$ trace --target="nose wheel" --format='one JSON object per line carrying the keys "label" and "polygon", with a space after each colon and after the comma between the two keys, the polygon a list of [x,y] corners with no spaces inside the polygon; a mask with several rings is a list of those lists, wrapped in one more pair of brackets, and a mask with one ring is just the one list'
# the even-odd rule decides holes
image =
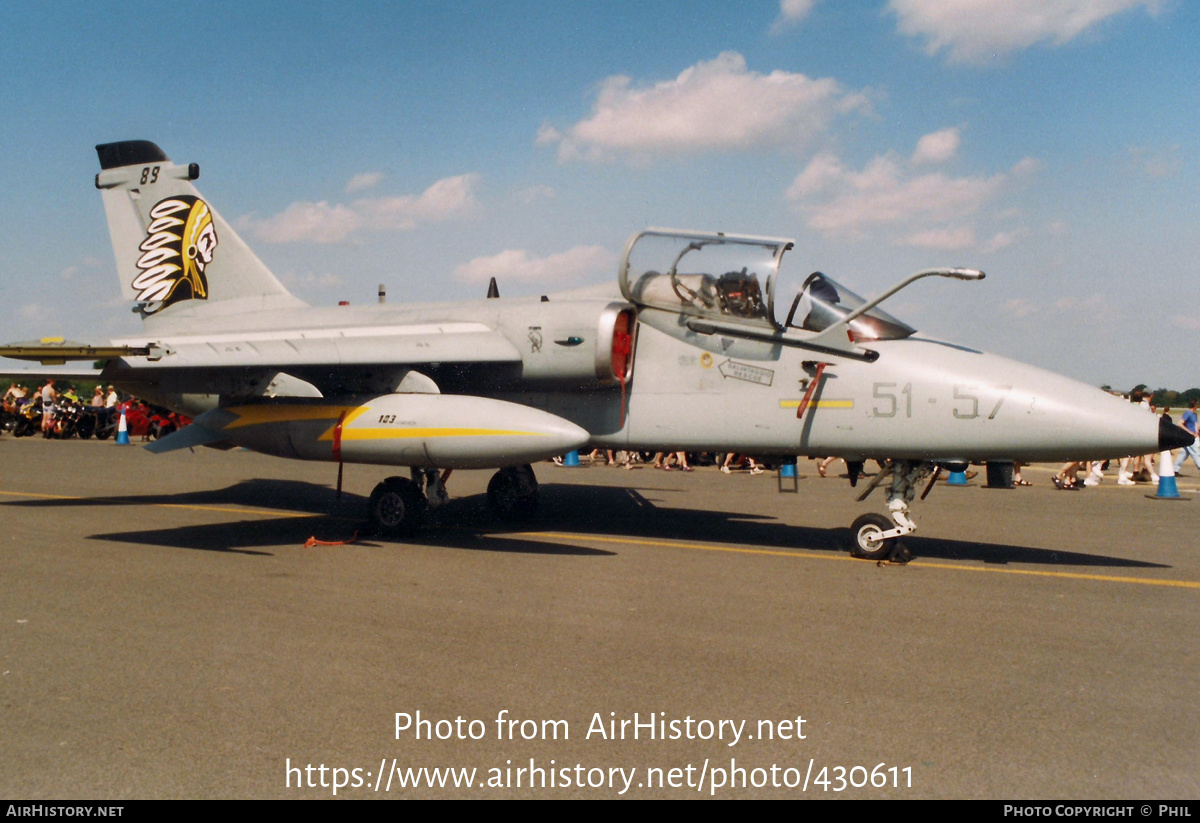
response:
{"label": "nose wheel", "polygon": [[854,556],[871,560],[881,560],[889,557],[896,545],[896,539],[884,537],[884,533],[892,530],[893,524],[888,517],[875,513],[867,513],[856,518],[851,527],[851,552]]}
{"label": "nose wheel", "polygon": [[913,558],[909,549],[898,541],[897,534],[911,533],[912,529],[894,525],[891,519],[883,515],[875,513],[867,513],[856,518],[851,527],[851,542],[850,551],[853,556],[871,560],[888,560],[894,563],[906,563]]}

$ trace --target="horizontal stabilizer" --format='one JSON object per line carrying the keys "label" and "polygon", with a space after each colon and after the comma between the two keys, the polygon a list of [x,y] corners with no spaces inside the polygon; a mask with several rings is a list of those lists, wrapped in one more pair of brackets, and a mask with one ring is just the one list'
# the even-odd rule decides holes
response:
{"label": "horizontal stabilizer", "polygon": [[212,445],[229,441],[229,436],[223,432],[215,430],[193,423],[182,428],[165,437],[152,442],[144,447],[149,451],[156,454],[192,447]]}

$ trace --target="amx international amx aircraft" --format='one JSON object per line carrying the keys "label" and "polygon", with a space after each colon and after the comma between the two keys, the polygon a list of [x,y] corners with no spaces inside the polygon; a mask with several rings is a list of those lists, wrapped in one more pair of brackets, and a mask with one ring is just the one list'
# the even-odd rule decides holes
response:
{"label": "amx international amx aircraft", "polygon": [[417,528],[427,508],[445,500],[448,469],[496,468],[487,499],[501,517],[528,517],[537,507],[536,461],[581,448],[731,451],[756,455],[833,455],[846,458],[853,479],[866,458],[887,461],[870,486],[885,486],[889,518],[870,512],[853,522],[851,551],[870,558],[894,556],[896,539],[916,529],[908,511],[923,480],[968,461],[1059,460],[1144,454],[1191,443],[1190,434],[1098,389],[972,348],[926,338],[878,305],[920,277],[981,280],[983,272],[957,268],[920,271],[868,302],[821,272],[796,278],[790,295],[783,289],[785,255],[795,246],[790,239],[651,229],[631,237],[618,267],[618,287],[606,295],[500,299],[416,305],[310,306],[291,295],[193,185],[199,166],[173,164],[153,142],[128,141],[97,146],[101,169],[94,182],[102,195],[124,294],[142,315],[144,335],[99,348],[80,345],[10,346],[0,353],[40,361],[109,358],[101,379],[195,418],[195,423],[149,446],[158,453],[191,446],[242,447],[282,457],[411,467],[412,477],[389,477],[377,485],[368,503],[372,522],[385,535],[409,535]]}

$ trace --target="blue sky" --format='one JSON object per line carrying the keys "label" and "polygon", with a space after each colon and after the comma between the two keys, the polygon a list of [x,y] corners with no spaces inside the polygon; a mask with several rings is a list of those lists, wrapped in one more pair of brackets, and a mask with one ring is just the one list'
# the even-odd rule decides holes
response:
{"label": "blue sky", "polygon": [[627,236],[650,225],[794,236],[802,269],[824,271],[864,294],[879,292],[912,271],[937,265],[968,265],[989,272],[983,283],[924,281],[887,304],[890,311],[928,334],[957,340],[1098,384],[1188,387],[1200,384],[1195,355],[1200,327],[1200,56],[1200,7],[1170,0],[898,0],[874,2],[787,0],[780,2],[231,3],[5,4],[0,10],[0,338],[12,342],[54,333],[92,341],[137,330],[137,321],[122,302],[100,200],[93,186],[97,142],[152,139],[177,162],[201,164],[199,187],[289,287],[313,304],[372,302],[378,282],[387,283],[390,303],[478,298],[494,273],[505,295],[547,292],[610,281]]}

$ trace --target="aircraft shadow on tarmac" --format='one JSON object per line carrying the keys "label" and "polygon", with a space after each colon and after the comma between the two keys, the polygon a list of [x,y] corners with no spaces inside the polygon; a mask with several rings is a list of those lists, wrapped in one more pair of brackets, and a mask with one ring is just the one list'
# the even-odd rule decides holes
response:
{"label": "aircraft shadow on tarmac", "polygon": [[[339,501],[330,487],[306,482],[272,479],[251,479],[224,488],[174,494],[122,495],[6,501],[0,505],[29,508],[116,507],[227,507],[246,508],[246,517],[237,521],[184,526],[161,529],[143,529],[88,535],[92,539],[131,544],[266,556],[274,556],[267,548],[303,545],[311,538],[328,542],[350,541],[360,546],[388,547],[399,541],[377,541],[370,532],[366,517],[367,497],[344,492]],[[553,541],[518,542],[507,536],[490,537],[485,529],[458,530],[434,529],[419,534],[412,540],[427,542],[426,537],[437,536],[436,545],[462,549],[516,553],[609,556],[615,552]],[[295,516],[257,517],[254,508],[297,512]],[[483,496],[462,501],[475,504],[486,517],[486,505]]]}
{"label": "aircraft shadow on tarmac", "polygon": [[[466,550],[607,556],[616,552],[588,547],[586,534],[654,540],[691,541],[730,546],[844,552],[848,539],[848,529],[792,526],[768,516],[737,512],[665,507],[652,503],[635,488],[592,485],[542,484],[540,515],[531,523],[507,524],[497,521],[488,511],[484,494],[455,498],[431,514],[429,525],[412,542]],[[357,533],[357,545],[386,546],[402,542],[375,537],[368,532],[365,497],[345,492],[339,502],[329,487],[308,482],[254,478],[223,488],[169,495],[156,494],[10,501],[0,505],[45,508],[123,506],[224,506],[295,511],[296,517],[261,517],[249,510],[246,518],[233,522],[93,534],[90,538],[125,543],[251,554],[270,554],[267,548],[302,545],[312,536],[324,541],[348,540]],[[1159,564],[1101,555],[1033,547],[929,537],[911,537],[904,540],[916,557],[1003,564],[1015,563],[1054,566],[1166,568]],[[519,540],[521,532],[559,532],[553,539]],[[578,543],[561,532],[579,533]]]}
{"label": "aircraft shadow on tarmac", "polygon": [[[528,530],[564,531],[650,539],[665,539],[747,547],[845,552],[850,541],[848,527],[823,528],[788,525],[768,516],[734,512],[660,507],[645,499],[635,488],[545,484],[541,485],[543,506],[536,524]],[[1164,568],[1169,566],[1124,558],[1043,548],[940,538],[910,537],[903,540],[916,558],[979,561],[991,564],[1019,563],[1058,566],[1086,566]],[[497,531],[493,520],[489,530]],[[579,513],[586,512],[586,521]]]}

